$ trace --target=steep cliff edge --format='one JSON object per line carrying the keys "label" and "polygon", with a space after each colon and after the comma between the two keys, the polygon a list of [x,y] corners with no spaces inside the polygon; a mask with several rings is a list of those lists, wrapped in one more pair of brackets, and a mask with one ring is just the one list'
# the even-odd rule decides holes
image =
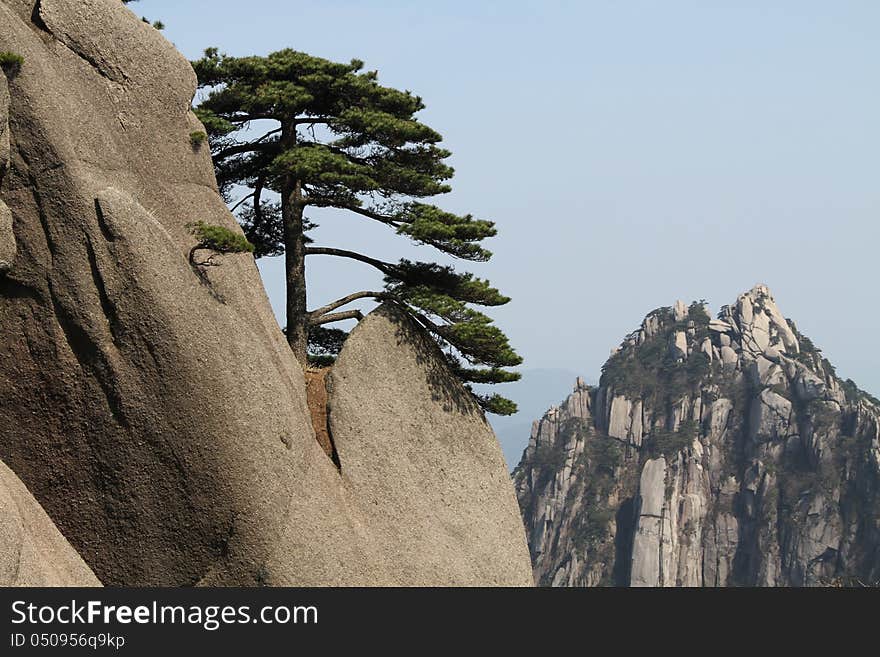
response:
{"label": "steep cliff edge", "polygon": [[24,485],[7,466],[0,461],[0,586],[100,586],[97,578],[60,533],[45,512],[27,490]]}
{"label": "steep cliff edge", "polygon": [[597,389],[579,383],[572,395],[534,424],[530,442],[514,475],[538,584],[563,586],[629,585],[638,586],[793,586],[880,581],[880,403],[848,381],[842,381],[820,351],[782,315],[768,289],[758,285],[712,319],[703,303],[653,310],[607,361]]}
{"label": "steep cliff edge", "polygon": [[[115,0],[0,0],[0,50],[22,56],[23,65],[0,76],[0,456],[21,479],[65,536],[106,585],[275,584],[482,583],[472,562],[449,557],[443,568],[408,554],[404,571],[396,574],[387,541],[408,545],[413,527],[399,516],[386,521],[381,497],[369,481],[349,482],[317,444],[306,404],[304,378],[274,319],[252,258],[246,254],[223,254],[200,277],[187,257],[195,241],[186,224],[198,220],[239,230],[217,191],[208,148],[191,144],[190,133],[203,129],[190,110],[196,80],[189,63],[156,31]],[[488,536],[510,537],[510,518],[499,520],[485,500],[468,497],[459,511],[474,518],[473,533],[451,535],[440,521],[421,523],[424,542],[443,542],[445,555],[468,554]],[[495,569],[487,583],[521,584],[528,564],[521,528],[518,563]],[[359,450],[376,450],[388,464],[399,456],[379,433],[348,449],[354,462]],[[439,474],[445,466],[437,454],[423,463],[441,493],[458,483]],[[487,440],[482,415],[460,421],[461,439]],[[474,465],[478,477],[494,479],[504,474],[503,466],[488,458]],[[460,409],[442,409],[456,423]]]}
{"label": "steep cliff edge", "polygon": [[351,334],[330,374],[329,429],[338,452],[345,484],[352,493],[369,493],[356,501],[370,519],[371,538],[386,565],[389,584],[426,585],[440,581],[468,586],[512,584],[526,586],[532,585],[528,551],[516,499],[499,443],[474,399],[457,378],[450,375],[438,345],[401,312],[386,304],[369,315]]}

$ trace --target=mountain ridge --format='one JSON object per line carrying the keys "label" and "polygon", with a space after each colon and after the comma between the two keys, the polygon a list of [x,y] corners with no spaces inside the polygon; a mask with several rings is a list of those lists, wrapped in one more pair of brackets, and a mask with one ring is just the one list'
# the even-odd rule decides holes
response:
{"label": "mountain ridge", "polygon": [[837,376],[831,364],[793,322],[784,318],[767,286],[759,284],[712,317],[703,302],[659,308],[648,314],[638,330],[627,335],[605,364],[599,386],[589,387],[579,380],[572,395],[537,421],[514,477],[529,541],[536,583],[547,585],[633,585],[637,586],[812,585],[880,579],[880,405],[873,396]]}

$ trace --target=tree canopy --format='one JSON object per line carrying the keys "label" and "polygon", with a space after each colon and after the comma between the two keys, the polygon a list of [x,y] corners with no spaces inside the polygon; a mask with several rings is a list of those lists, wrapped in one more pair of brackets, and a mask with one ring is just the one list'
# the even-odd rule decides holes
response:
{"label": "tree canopy", "polygon": [[[435,337],[458,376],[468,383],[494,383],[517,380],[519,375],[506,369],[521,362],[502,331],[475,306],[500,306],[510,301],[487,281],[436,262],[382,261],[361,253],[312,243],[307,234],[313,225],[304,214],[306,208],[338,208],[385,226],[403,236],[458,259],[480,262],[492,257],[480,242],[497,234],[493,222],[444,210],[424,200],[449,191],[453,169],[445,162],[451,153],[440,145],[441,135],[414,116],[425,107],[418,95],[380,85],[375,71],[364,71],[362,62],[337,63],[286,48],[263,57],[229,57],[212,48],[194,64],[204,96],[196,111],[207,132],[221,192],[235,212],[257,257],[285,254],[287,293],[287,337],[298,359],[305,365],[309,353],[325,356],[340,346],[340,334],[321,327],[334,322],[361,317],[360,310],[340,310],[357,300],[368,298],[398,304]],[[306,259],[313,256],[331,256],[357,260],[382,272],[385,282],[382,290],[361,290],[310,311],[306,307]],[[505,414],[515,412],[515,404],[497,395],[477,397],[486,410]]]}

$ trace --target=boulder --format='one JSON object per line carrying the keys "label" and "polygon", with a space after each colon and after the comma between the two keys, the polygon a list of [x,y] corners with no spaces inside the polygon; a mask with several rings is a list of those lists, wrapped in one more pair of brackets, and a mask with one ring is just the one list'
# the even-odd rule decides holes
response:
{"label": "boulder", "polygon": [[608,436],[629,442],[634,445],[641,446],[643,435],[642,404],[641,399],[633,402],[622,396],[614,396],[611,400],[607,418]]}
{"label": "boulder", "polygon": [[660,317],[655,313],[650,313],[643,321],[641,329],[641,332],[645,339],[652,337],[660,330],[661,324]]}
{"label": "boulder", "polygon": [[623,440],[627,440],[631,421],[632,403],[626,398],[622,396],[614,396],[611,401],[607,424],[609,436]]}
{"label": "boulder", "polygon": [[799,352],[799,344],[793,331],[777,306],[769,289],[764,285],[758,284],[749,291],[740,296],[737,306],[743,337],[743,347],[754,356],[769,349],[795,354]]}
{"label": "boulder", "polygon": [[377,560],[372,569],[381,584],[415,586],[454,585],[528,585],[532,584],[531,566],[521,518],[499,444],[471,394],[452,376],[436,343],[399,310],[385,304],[366,317],[352,332],[330,374],[329,426],[341,465],[341,480],[360,525],[362,548]]}
{"label": "boulder", "polygon": [[673,317],[676,322],[681,322],[687,319],[688,315],[688,308],[682,300],[676,300],[676,301],[673,307]]}
{"label": "boulder", "polygon": [[787,380],[783,369],[777,364],[762,356],[758,356],[755,360],[751,361],[749,365],[748,372],[754,387],[777,386],[787,387]]}
{"label": "boulder", "polygon": [[709,329],[722,334],[731,332],[733,328],[730,323],[723,320],[717,319],[711,319],[709,323]]}
{"label": "boulder", "polygon": [[727,430],[729,417],[733,407],[732,401],[722,397],[712,402],[709,412],[708,432],[708,436],[716,442],[720,441],[724,436],[725,431]]}
{"label": "boulder", "polygon": [[827,387],[824,381],[818,376],[800,363],[795,363],[796,373],[793,389],[796,396],[802,401],[807,402],[824,397],[827,391]]}
{"label": "boulder", "polygon": [[749,435],[753,441],[758,442],[781,440],[797,433],[797,426],[793,417],[793,407],[790,401],[773,390],[766,388],[761,391],[758,397],[752,402],[749,419]]}
{"label": "boulder", "polygon": [[74,586],[89,587],[101,585],[98,579],[58,530],[52,521],[19,479],[4,463],[0,462],[0,586],[37,586],[41,587]]}
{"label": "boulder", "polygon": [[688,342],[686,333],[683,331],[677,331],[673,334],[673,338],[670,344],[670,355],[673,359],[682,360],[686,359],[688,354]]}
{"label": "boulder", "polygon": [[711,362],[714,356],[713,351],[713,346],[711,341],[708,337],[703,340],[701,344],[700,351],[706,355]]}
{"label": "boulder", "polygon": [[737,353],[734,349],[729,346],[722,346],[720,352],[721,357],[722,361],[725,365],[734,365],[738,363],[739,358]]}

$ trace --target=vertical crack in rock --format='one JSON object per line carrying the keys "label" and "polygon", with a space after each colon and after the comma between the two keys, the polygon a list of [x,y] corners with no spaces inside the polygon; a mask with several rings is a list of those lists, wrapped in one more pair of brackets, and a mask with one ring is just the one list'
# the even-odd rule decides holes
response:
{"label": "vertical crack in rock", "polygon": [[116,307],[109,297],[105,283],[99,267],[94,247],[91,238],[87,238],[86,243],[87,255],[92,278],[107,325],[113,341],[113,344],[118,347],[122,328]]}
{"label": "vertical crack in rock", "polygon": [[35,0],[31,16],[31,21],[37,28],[50,35],[51,35],[51,32],[41,17],[41,10],[42,0]]}
{"label": "vertical crack in rock", "polygon": [[121,395],[112,382],[116,378],[109,362],[100,345],[80,325],[76,317],[60,301],[52,283],[50,281],[49,290],[56,318],[72,354],[76,359],[83,373],[91,375],[103,391],[107,406],[115,422],[122,427],[128,427],[129,423],[124,410]]}
{"label": "vertical crack in rock", "polygon": [[328,401],[328,384],[327,377],[330,371],[329,367],[317,369],[309,368],[305,372],[307,399],[312,424],[317,442],[327,456],[333,463],[337,470],[341,471],[341,463],[332,436],[329,416],[330,412]]}

